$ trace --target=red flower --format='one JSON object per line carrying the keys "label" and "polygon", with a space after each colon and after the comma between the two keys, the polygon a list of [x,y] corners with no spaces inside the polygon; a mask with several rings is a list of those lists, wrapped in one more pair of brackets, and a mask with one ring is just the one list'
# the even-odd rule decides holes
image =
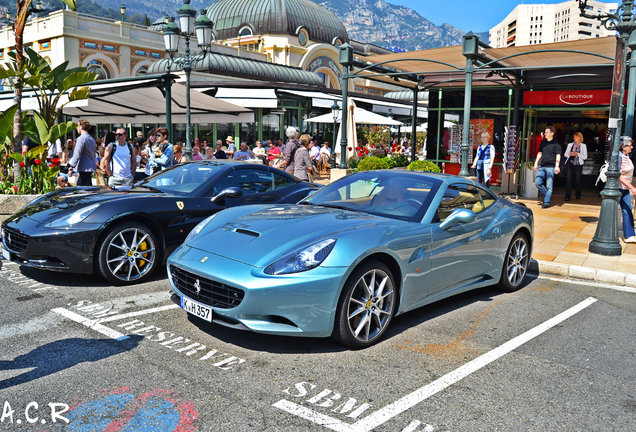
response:
{"label": "red flower", "polygon": [[359,157],[363,157],[364,155],[364,153],[363,152],[359,152],[358,155]]}
{"label": "red flower", "polygon": [[358,151],[362,149],[359,147],[355,147],[356,151]]}
{"label": "red flower", "polygon": [[34,162],[36,165],[40,165],[41,164],[41,160],[39,159],[34,159]]}
{"label": "red flower", "polygon": [[348,150],[351,151],[352,149],[352,147],[348,147]]}
{"label": "red flower", "polygon": [[18,187],[17,186],[13,186],[14,192],[18,193],[16,192],[18,192]]}
{"label": "red flower", "polygon": [[367,155],[369,153],[369,149],[365,148],[364,151]]}
{"label": "red flower", "polygon": [[23,162],[20,162],[20,167],[24,167],[27,165]]}
{"label": "red flower", "polygon": [[60,163],[60,159],[56,157],[54,158],[53,158],[51,162],[56,165],[59,165]]}
{"label": "red flower", "polygon": [[49,168],[53,168],[57,166],[53,163],[51,163],[50,165],[49,163]]}

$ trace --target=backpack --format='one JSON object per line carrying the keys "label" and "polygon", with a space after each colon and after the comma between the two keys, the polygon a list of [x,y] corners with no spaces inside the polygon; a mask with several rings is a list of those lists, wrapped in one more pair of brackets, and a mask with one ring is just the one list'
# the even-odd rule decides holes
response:
{"label": "backpack", "polygon": [[[114,168],[113,156],[114,156],[116,150],[117,142],[113,142],[109,145],[110,147],[110,151],[109,164],[111,175],[112,175]],[[127,145],[129,152],[131,160],[130,168],[131,170],[131,174],[134,176],[135,175],[133,167],[135,166],[134,162],[135,163],[133,151],[133,147],[131,143],[127,142]]]}

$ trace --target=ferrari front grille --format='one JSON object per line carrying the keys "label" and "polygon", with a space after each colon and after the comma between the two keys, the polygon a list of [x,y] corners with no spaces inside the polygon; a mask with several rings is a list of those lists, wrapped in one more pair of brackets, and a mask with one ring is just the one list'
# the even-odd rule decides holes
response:
{"label": "ferrari front grille", "polygon": [[7,246],[11,251],[16,252],[21,252],[25,250],[28,244],[29,237],[18,231],[12,228],[5,227],[5,236],[4,240]]}
{"label": "ferrari front grille", "polygon": [[218,308],[227,309],[236,307],[240,304],[244,297],[244,291],[238,288],[227,285],[207,278],[201,277],[173,265],[170,268],[172,280],[176,288],[187,297],[205,304]]}

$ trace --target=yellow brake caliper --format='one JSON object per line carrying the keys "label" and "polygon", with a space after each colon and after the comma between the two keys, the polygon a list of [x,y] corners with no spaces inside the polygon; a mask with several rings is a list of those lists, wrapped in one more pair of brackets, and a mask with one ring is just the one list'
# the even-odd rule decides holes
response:
{"label": "yellow brake caliper", "polygon": [[[148,249],[147,243],[144,241],[139,245],[139,249],[143,251]],[[139,265],[139,267],[143,267],[146,263],[146,261],[144,260],[140,260]],[[148,254],[144,254],[142,255],[145,259],[146,258]]]}

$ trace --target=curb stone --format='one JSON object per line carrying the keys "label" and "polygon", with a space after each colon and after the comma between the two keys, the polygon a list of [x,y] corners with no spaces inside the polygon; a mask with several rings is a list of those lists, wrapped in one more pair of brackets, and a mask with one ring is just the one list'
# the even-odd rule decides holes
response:
{"label": "curb stone", "polygon": [[568,277],[602,283],[607,283],[621,286],[636,287],[636,274],[626,273],[580,266],[531,259],[528,269],[531,273],[544,274]]}

